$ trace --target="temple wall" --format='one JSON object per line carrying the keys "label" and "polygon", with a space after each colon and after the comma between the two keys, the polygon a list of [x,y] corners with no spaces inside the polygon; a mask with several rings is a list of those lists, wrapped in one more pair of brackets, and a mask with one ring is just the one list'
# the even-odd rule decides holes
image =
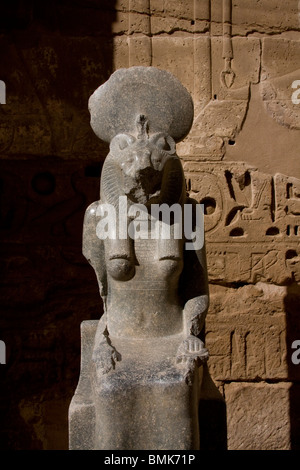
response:
{"label": "temple wall", "polygon": [[[75,2],[18,2],[4,7],[0,19],[0,78],[6,85],[6,104],[0,104],[1,230],[1,264],[2,268],[0,338],[6,345],[6,365],[1,364],[0,441],[3,449],[67,449],[67,410],[78,379],[80,351],[80,322],[100,317],[102,309],[95,275],[81,254],[81,236],[84,211],[89,204],[98,198],[101,168],[108,147],[97,139],[90,127],[87,101],[92,92],[118,68],[136,65],[150,65],[171,71],[191,93],[195,106],[195,118],[191,133],[178,146],[190,195],[205,206],[206,243],[211,302],[205,330],[206,344],[210,352],[208,370],[215,388],[208,384],[203,393],[202,406],[225,399],[228,449],[300,449],[300,365],[292,362],[293,342],[300,339],[300,154],[300,8],[298,0],[138,0],[83,0]],[[203,440],[207,448],[218,447],[217,425],[212,436]]]}

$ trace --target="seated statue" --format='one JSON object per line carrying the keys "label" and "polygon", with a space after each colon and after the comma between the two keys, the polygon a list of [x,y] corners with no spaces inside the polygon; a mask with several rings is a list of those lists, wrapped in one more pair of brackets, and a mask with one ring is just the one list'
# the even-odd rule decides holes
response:
{"label": "seated statue", "polygon": [[105,160],[101,174],[100,199],[89,206],[85,215],[83,234],[83,254],[95,270],[104,307],[104,312],[96,327],[90,349],[87,372],[80,371],[82,375],[88,376],[93,413],[92,449],[199,449],[197,406],[201,381],[201,367],[208,358],[208,352],[199,336],[203,328],[209,301],[205,249],[203,238],[203,226],[196,202],[187,197],[182,164],[176,153],[176,143],[183,139],[189,131],[193,120],[193,104],[189,93],[172,74],[152,67],[133,67],[116,71],[106,83],[98,88],[90,98],[91,125],[97,136],[110,144],[110,150]]}

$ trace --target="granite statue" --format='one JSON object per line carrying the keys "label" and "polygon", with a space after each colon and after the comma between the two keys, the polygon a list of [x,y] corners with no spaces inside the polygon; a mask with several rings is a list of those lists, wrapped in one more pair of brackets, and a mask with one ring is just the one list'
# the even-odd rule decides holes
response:
{"label": "granite statue", "polygon": [[208,360],[208,352],[200,338],[209,302],[205,248],[204,243],[195,243],[195,233],[202,228],[198,221],[197,205],[187,194],[182,166],[176,151],[176,144],[188,134],[193,121],[193,102],[188,92],[175,77],[168,72],[152,67],[133,67],[118,70],[94,92],[89,101],[92,128],[98,137],[111,145],[103,165],[100,188],[100,200],[87,207],[83,230],[83,254],[95,270],[103,303],[104,312],[99,321],[88,321],[82,323],[82,351],[80,380],[71,404],[69,415],[71,449],[198,449],[200,440],[197,408],[199,399],[203,365]]}

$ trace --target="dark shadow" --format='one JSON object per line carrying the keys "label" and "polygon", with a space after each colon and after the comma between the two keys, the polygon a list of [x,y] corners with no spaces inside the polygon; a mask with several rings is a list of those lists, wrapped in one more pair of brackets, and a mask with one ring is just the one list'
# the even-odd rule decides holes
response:
{"label": "dark shadow", "polygon": [[[293,354],[297,350],[292,348],[292,345],[295,340],[300,340],[300,286],[296,284],[293,284],[287,287],[287,294],[284,300],[286,315],[286,344],[287,352],[288,374],[288,379],[291,384],[289,391],[290,424],[290,432],[291,450],[300,450],[300,363],[293,363]],[[300,358],[300,353],[296,355]]]}
{"label": "dark shadow", "polygon": [[223,450],[227,450],[227,430],[226,407],[225,400],[214,383],[209,373],[208,366],[204,365],[204,371],[203,380],[199,405],[199,417],[200,439],[200,450],[215,450],[219,451]]}
{"label": "dark shadow", "polygon": [[[89,123],[88,98],[98,86],[105,82],[113,71],[113,39],[112,24],[116,21],[115,0],[3,0],[1,4],[0,29],[1,80],[6,83],[6,105],[0,105],[0,125],[1,129],[0,150],[0,251],[1,289],[0,339],[6,342],[7,364],[0,364],[0,450],[63,450],[68,448],[68,408],[78,382],[80,363],[80,325],[83,320],[96,319],[102,315],[102,305],[95,273],[82,255],[82,230],[84,214],[89,204],[99,199],[100,176],[102,164],[108,152],[108,145],[103,143],[94,135]],[[23,129],[23,138],[18,132]]]}

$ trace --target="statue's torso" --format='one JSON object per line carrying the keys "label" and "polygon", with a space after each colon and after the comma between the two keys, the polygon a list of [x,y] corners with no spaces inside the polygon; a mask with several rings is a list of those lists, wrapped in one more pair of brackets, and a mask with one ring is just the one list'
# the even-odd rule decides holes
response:
{"label": "statue's torso", "polygon": [[[171,240],[168,244],[168,249],[165,254],[161,244],[167,241],[145,239],[136,239],[133,244],[134,256],[131,262],[117,259],[107,261],[108,281],[107,316],[109,333],[114,336],[147,337],[167,336],[180,333],[183,327],[182,318],[182,306],[178,294],[178,282],[183,266],[183,261],[180,240]],[[121,280],[126,279],[128,270],[134,270],[133,276],[127,280]],[[113,269],[109,269],[111,264]]]}

